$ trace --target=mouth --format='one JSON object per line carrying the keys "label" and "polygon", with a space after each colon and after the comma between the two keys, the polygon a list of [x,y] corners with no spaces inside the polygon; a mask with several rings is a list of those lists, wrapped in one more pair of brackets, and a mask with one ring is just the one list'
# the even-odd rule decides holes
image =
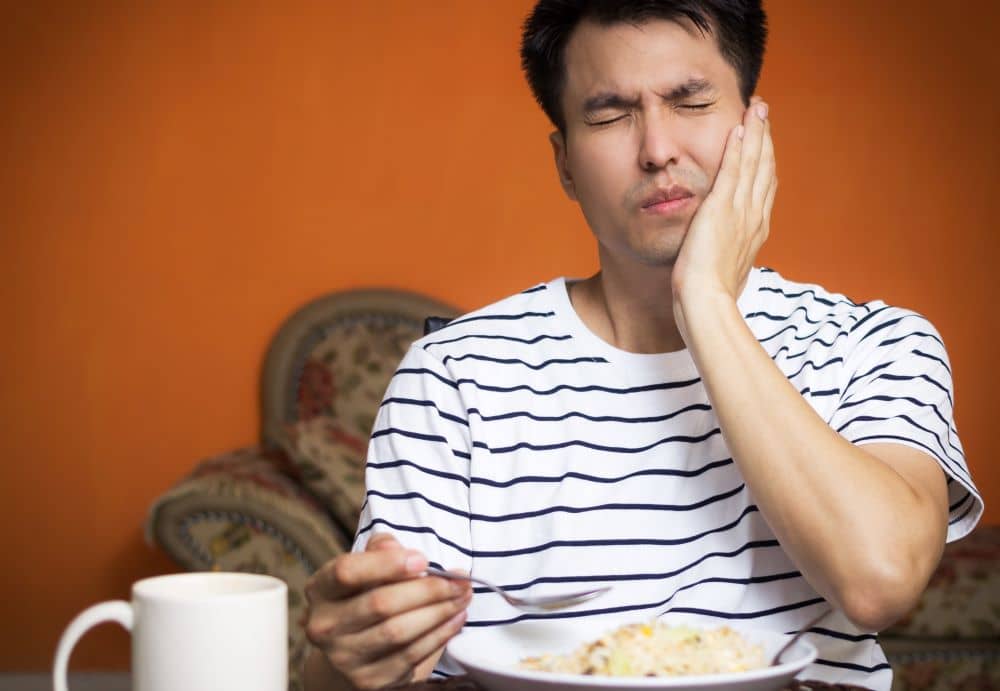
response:
{"label": "mouth", "polygon": [[667,215],[676,213],[684,209],[695,200],[694,194],[685,187],[678,185],[672,185],[666,188],[660,188],[641,202],[641,210],[645,213],[657,215]]}

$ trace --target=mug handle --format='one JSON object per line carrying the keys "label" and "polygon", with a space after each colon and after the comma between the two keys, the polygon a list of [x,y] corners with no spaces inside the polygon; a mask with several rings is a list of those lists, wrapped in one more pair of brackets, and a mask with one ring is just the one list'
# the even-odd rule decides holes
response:
{"label": "mug handle", "polygon": [[130,603],[122,600],[115,600],[102,603],[92,606],[79,614],[69,625],[59,640],[53,671],[53,683],[54,691],[68,691],[67,680],[67,671],[70,655],[77,642],[87,630],[101,623],[108,621],[117,622],[127,630],[131,632],[133,624],[133,611]]}

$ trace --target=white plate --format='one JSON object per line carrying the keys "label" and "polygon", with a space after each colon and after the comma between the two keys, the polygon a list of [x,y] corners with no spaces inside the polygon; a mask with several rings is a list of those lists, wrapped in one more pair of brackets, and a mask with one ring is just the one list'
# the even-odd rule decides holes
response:
{"label": "white plate", "polygon": [[[596,639],[622,622],[610,626],[606,619],[550,620],[527,621],[505,626],[467,629],[454,638],[448,645],[448,653],[476,682],[489,691],[614,691],[640,689],[647,691],[702,691],[730,689],[736,691],[773,691],[780,689],[815,659],[817,652],[813,645],[801,639],[783,655],[783,665],[738,673],[674,677],[648,677],[616,678],[519,670],[517,665],[524,657],[549,653],[568,653],[583,643]],[[752,642],[762,646],[765,660],[769,660],[789,637],[782,633],[732,627]]]}

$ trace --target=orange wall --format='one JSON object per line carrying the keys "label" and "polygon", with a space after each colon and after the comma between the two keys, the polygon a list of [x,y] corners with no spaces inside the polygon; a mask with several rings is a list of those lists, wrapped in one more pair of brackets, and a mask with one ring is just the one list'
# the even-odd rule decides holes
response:
{"label": "orange wall", "polygon": [[[591,272],[596,253],[576,209],[560,196],[546,140],[548,128],[519,75],[516,45],[529,0],[298,2],[162,3],[154,9],[69,2],[23,3],[6,12],[0,45],[0,305],[6,313],[0,348],[0,528],[5,584],[0,670],[46,668],[63,625],[92,601],[126,596],[131,580],[175,568],[165,556],[142,543],[140,528],[150,502],[201,458],[255,441],[257,374],[262,355],[279,322],[299,304],[326,291],[362,285],[386,285],[419,290],[470,309],[552,276]],[[996,300],[1000,100],[996,91],[998,12],[992,0],[966,4],[955,18],[903,3],[772,1],[772,40],[761,90],[771,104],[781,180],[772,234],[760,260],[793,278],[818,281],[857,298],[880,297],[927,313],[943,333],[955,367],[958,425],[975,475],[989,502],[987,522],[1000,523],[1000,447],[994,429],[998,327]],[[73,656],[74,668],[126,667],[127,636],[109,625],[90,635]]]}

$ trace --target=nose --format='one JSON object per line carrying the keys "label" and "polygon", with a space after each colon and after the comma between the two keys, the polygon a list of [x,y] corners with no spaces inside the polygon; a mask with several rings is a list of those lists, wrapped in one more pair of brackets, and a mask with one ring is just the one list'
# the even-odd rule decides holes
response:
{"label": "nose", "polygon": [[679,155],[679,146],[675,129],[670,121],[669,115],[661,112],[654,112],[649,114],[644,118],[638,155],[638,162],[643,171],[652,172],[664,169],[669,165],[677,163]]}

